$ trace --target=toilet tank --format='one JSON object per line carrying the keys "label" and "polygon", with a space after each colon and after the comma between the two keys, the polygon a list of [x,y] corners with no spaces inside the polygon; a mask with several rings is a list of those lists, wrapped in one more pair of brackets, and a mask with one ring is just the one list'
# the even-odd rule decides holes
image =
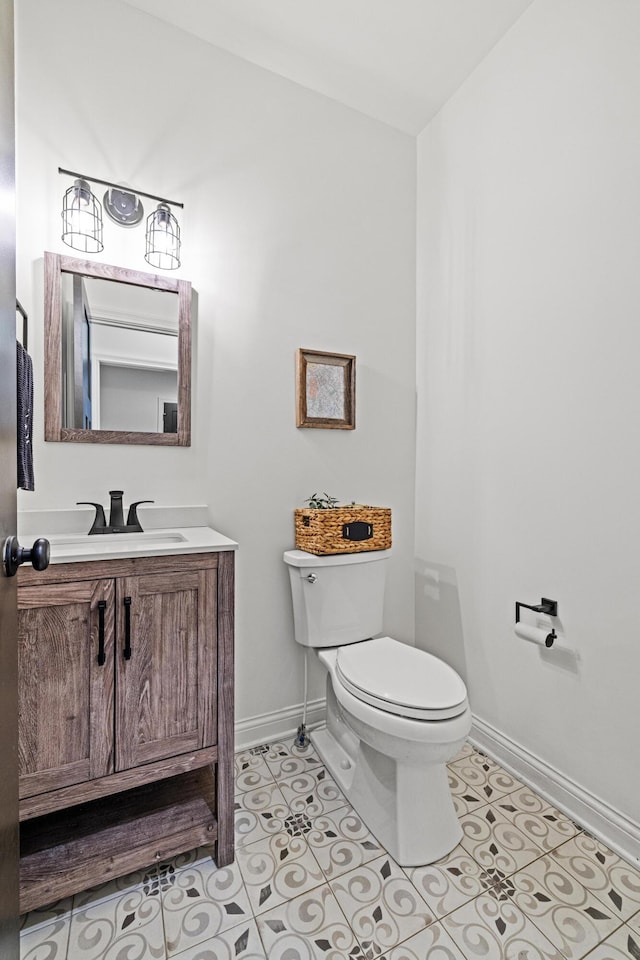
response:
{"label": "toilet tank", "polygon": [[284,559],[289,569],[293,604],[295,640],[304,646],[325,647],[350,644],[378,635],[382,630],[385,575],[389,550],[327,556],[316,556],[300,550],[291,550],[284,553]]}

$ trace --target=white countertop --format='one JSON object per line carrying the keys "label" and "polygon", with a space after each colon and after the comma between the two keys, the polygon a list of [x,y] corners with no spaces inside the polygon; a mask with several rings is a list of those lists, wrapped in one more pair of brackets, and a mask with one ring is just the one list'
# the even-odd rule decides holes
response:
{"label": "white countertop", "polygon": [[38,537],[47,538],[51,545],[51,563],[58,563],[209,552],[237,549],[239,544],[207,525],[210,510],[204,505],[143,505],[138,510],[143,532],[87,535],[96,513],[92,507],[80,506],[69,508],[23,511],[18,512],[18,535],[24,545]]}
{"label": "white countertop", "polygon": [[53,533],[48,536],[45,530],[41,535],[50,541],[51,549],[50,564],[60,563],[158,556],[236,550],[238,544],[210,527],[175,527],[163,529],[155,529],[140,533],[102,534],[87,535]]}

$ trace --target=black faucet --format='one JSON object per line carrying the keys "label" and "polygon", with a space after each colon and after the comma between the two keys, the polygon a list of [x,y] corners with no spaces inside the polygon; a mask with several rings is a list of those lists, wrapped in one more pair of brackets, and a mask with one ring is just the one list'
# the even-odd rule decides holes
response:
{"label": "black faucet", "polygon": [[109,491],[110,495],[110,507],[109,526],[106,522],[104,507],[100,503],[90,502],[77,502],[77,505],[92,505],[96,511],[93,523],[89,531],[89,535],[102,534],[144,532],[136,513],[138,506],[145,503],[153,503],[153,500],[143,500],[132,503],[129,508],[126,524],[124,520],[123,507],[123,490],[118,490]]}

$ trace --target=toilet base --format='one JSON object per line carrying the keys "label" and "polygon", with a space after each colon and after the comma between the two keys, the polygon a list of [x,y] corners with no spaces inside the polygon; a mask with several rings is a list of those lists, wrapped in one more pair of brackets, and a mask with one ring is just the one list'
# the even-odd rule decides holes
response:
{"label": "toilet base", "polygon": [[361,740],[349,729],[340,716],[336,714],[330,717],[330,725],[313,732],[310,739],[332,777],[370,830],[400,866],[420,866],[435,862],[451,851],[460,841],[462,833],[449,788],[446,764],[409,763],[385,756]]}

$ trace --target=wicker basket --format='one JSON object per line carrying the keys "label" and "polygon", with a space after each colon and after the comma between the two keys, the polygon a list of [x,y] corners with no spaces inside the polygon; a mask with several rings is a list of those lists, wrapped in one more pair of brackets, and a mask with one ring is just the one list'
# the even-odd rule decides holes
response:
{"label": "wicker basket", "polygon": [[355,504],[348,506],[325,509],[295,508],[295,543],[297,548],[316,555],[344,554],[389,549],[391,545],[391,509]]}

